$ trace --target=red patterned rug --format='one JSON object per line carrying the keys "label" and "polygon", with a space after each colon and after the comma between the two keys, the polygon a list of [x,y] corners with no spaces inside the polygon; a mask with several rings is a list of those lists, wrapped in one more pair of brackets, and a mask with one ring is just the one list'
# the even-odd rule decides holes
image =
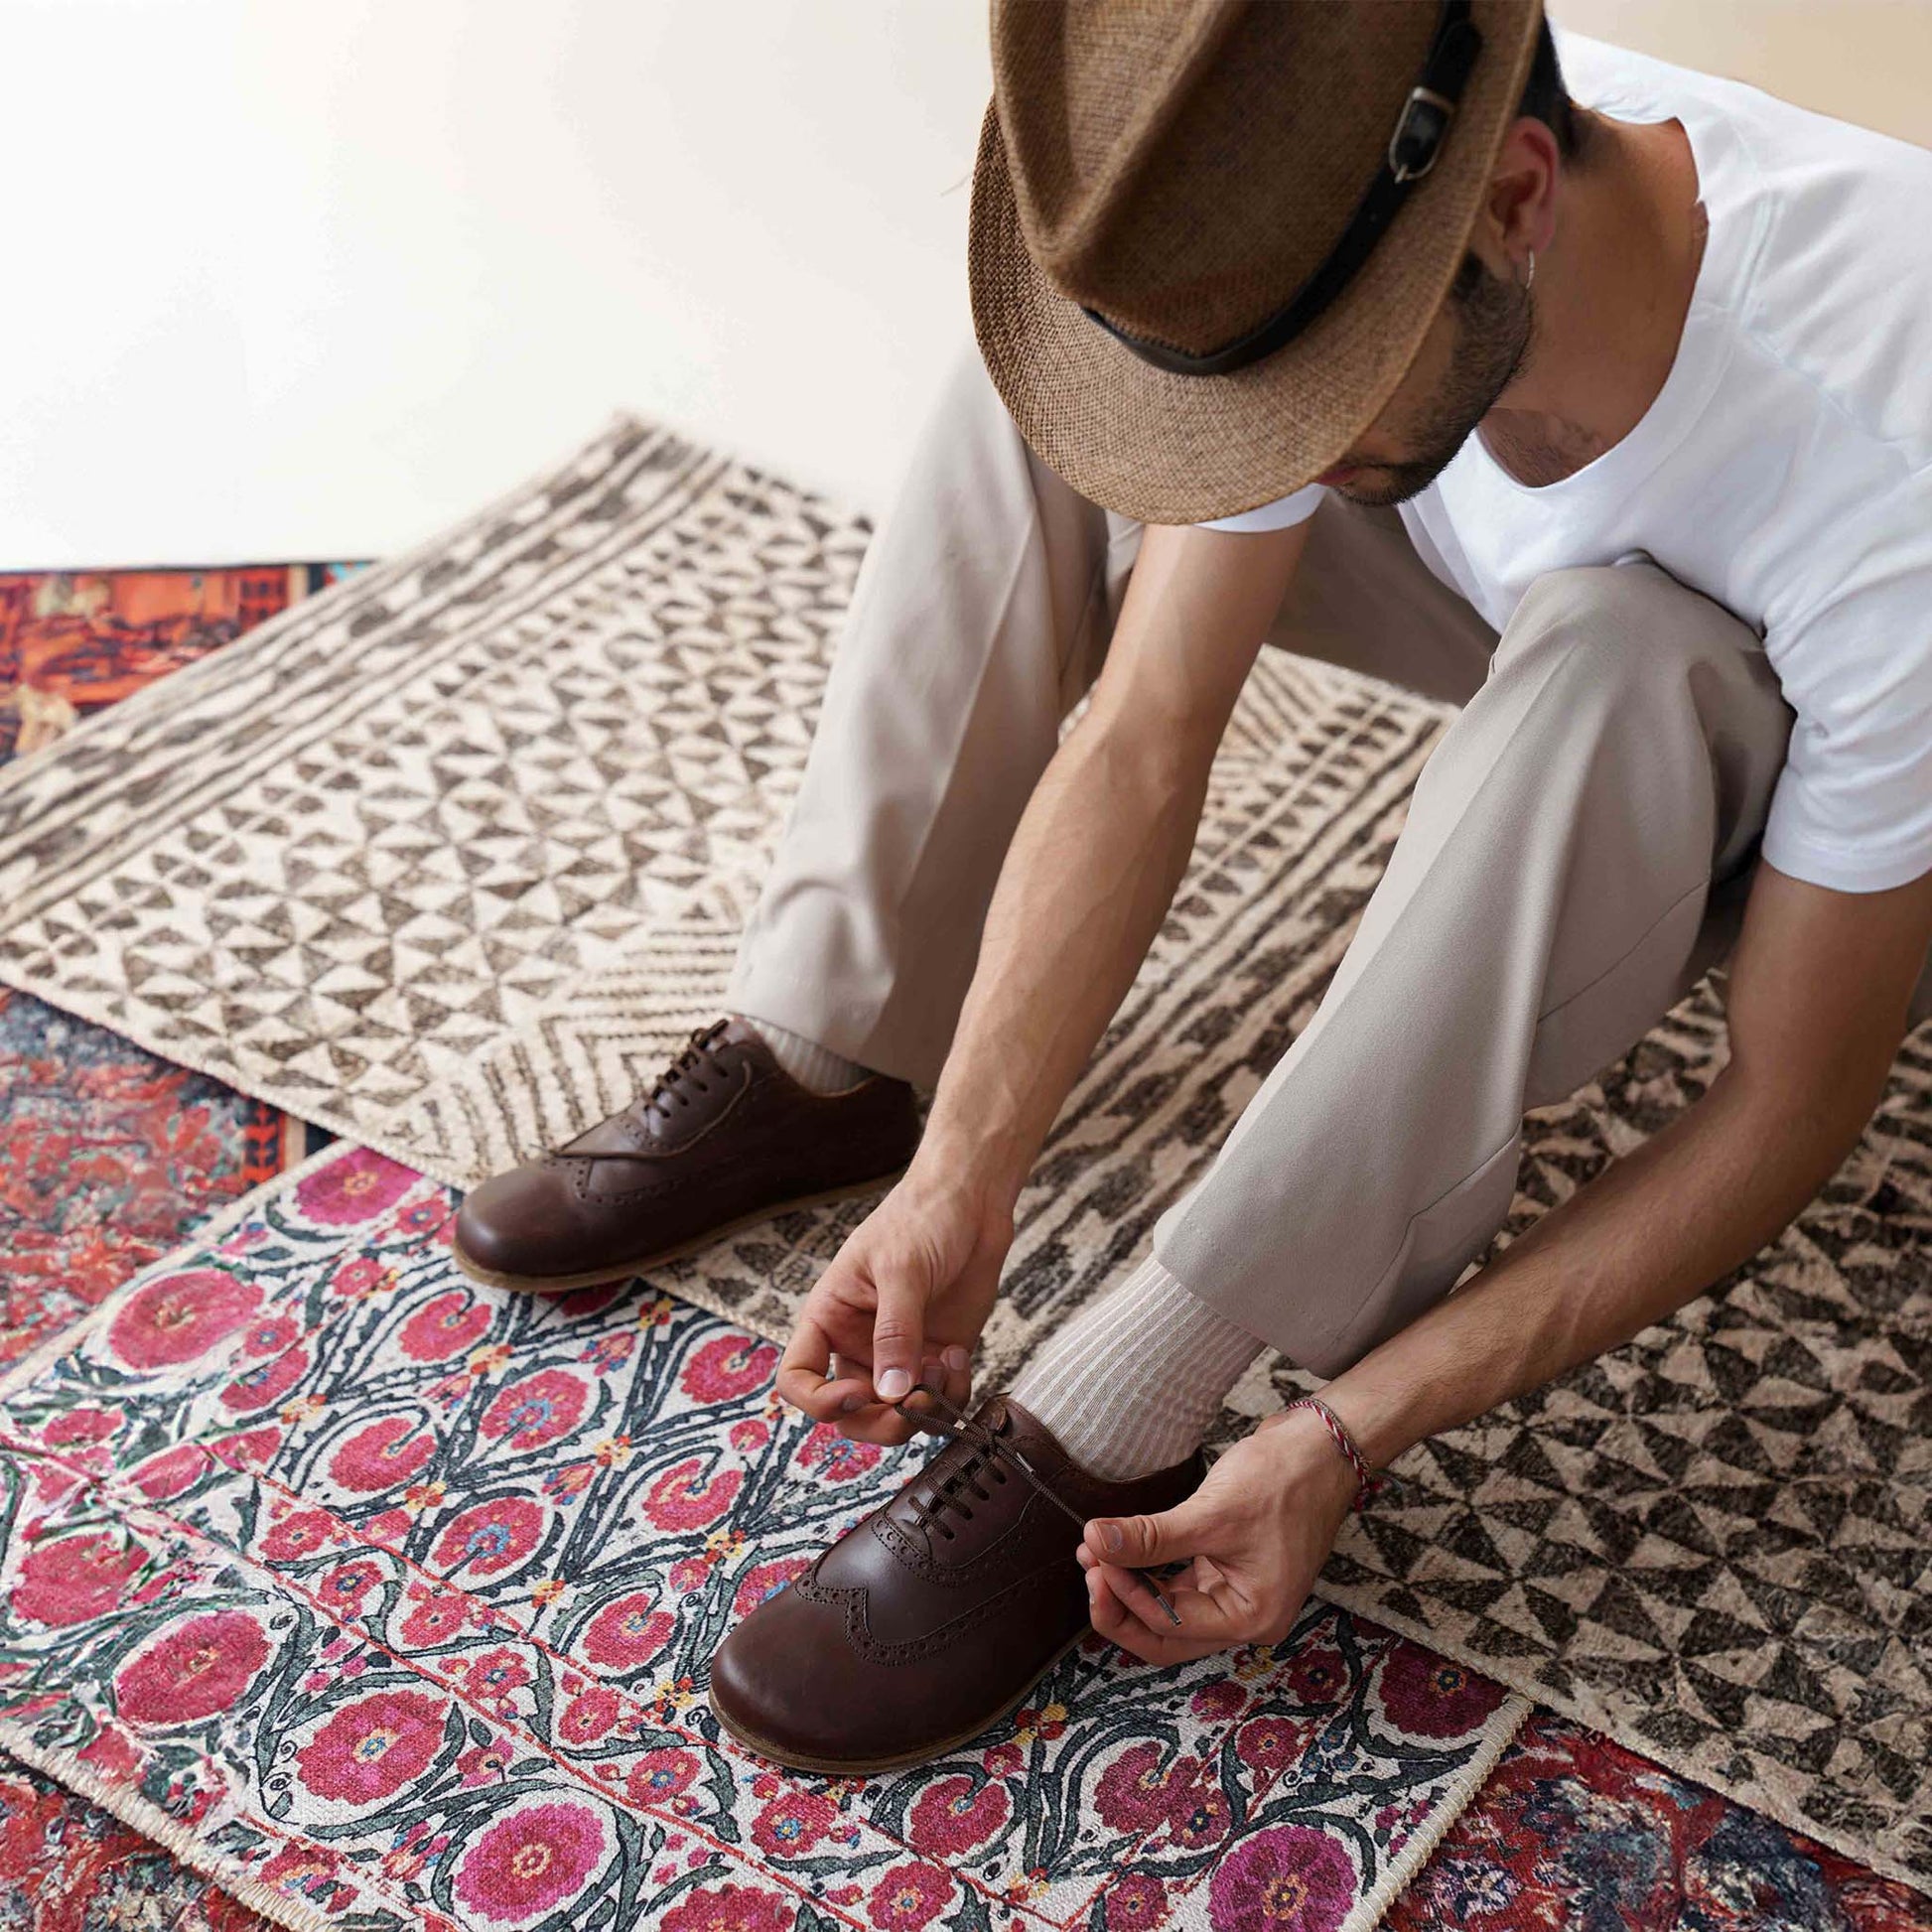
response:
{"label": "red patterned rug", "polygon": [[345,565],[276,565],[204,570],[0,573],[0,760],[52,744],[79,717],[129,695],[161,675],[195,660],[356,567]]}
{"label": "red patterned rug", "polygon": [[153,1928],[155,1932],[260,1932],[268,1923],[184,1866],[149,1840],[26,1766],[0,1760],[0,1878],[17,1880],[31,1873],[31,1885],[0,1886],[0,1927],[9,1932],[109,1932],[117,1928]]}
{"label": "red patterned rug", "polygon": [[[9,1096],[0,1134],[0,1363],[16,1360],[183,1238],[199,1219],[299,1161],[325,1139],[275,1108],[136,1048],[115,1035],[69,1017],[30,997],[0,988],[0,1086]],[[236,569],[0,575],[0,763],[54,743],[77,720],[217,648],[352,566],[277,565]]]}
{"label": "red patterned rug", "polygon": [[29,996],[0,989],[0,1077],[10,1096],[0,1131],[0,1361],[11,1362],[65,1327],[136,1271],[176,1246],[197,1221],[302,1159],[308,1151],[303,1125],[207,1077],[172,1065]]}
{"label": "red patterned rug", "polygon": [[1449,1830],[1421,1875],[1397,1902],[1384,1922],[1391,1932],[1926,1932],[1932,1913],[1926,1898],[1699,1785],[1679,1779],[1611,1741],[1554,1715],[1538,1712],[1526,1725],[1475,1802]]}

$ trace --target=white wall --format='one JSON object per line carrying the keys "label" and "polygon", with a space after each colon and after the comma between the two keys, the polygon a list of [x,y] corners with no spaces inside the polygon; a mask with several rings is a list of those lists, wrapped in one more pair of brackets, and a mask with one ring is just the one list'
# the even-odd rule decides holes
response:
{"label": "white wall", "polygon": [[678,423],[861,505],[879,505],[948,349],[968,333],[963,261],[969,172],[989,83],[983,7],[963,0],[0,0],[0,159],[8,271],[0,305],[0,568],[380,555],[425,535],[586,437],[621,405]]}
{"label": "white wall", "polygon": [[[621,405],[666,419],[870,509],[882,508],[945,356],[969,336],[963,268],[968,175],[989,83],[984,0],[0,0],[0,153],[7,279],[0,297],[0,568],[370,556],[416,541],[575,444]],[[1814,105],[1931,141],[1932,0],[1552,0],[1566,25],[1755,79]]]}

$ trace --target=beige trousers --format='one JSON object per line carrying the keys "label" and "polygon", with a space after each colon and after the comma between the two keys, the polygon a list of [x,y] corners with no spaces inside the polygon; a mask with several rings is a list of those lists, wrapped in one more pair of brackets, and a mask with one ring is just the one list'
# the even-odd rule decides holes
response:
{"label": "beige trousers", "polygon": [[[1729,947],[1791,720],[1754,632],[1649,564],[1559,572],[1536,583],[1500,637],[1421,564],[1396,515],[1324,504],[1269,642],[1356,667],[1463,705],[1427,763],[1389,866],[1316,1015],[1259,1088],[1201,1180],[1158,1220],[1153,1252],[1190,1292],[1317,1374],[1334,1375],[1448,1290],[1500,1224],[1512,1196],[1524,1110],[1567,1095],[1629,1047]],[[727,1003],[874,1067],[930,1085],[947,1054],[1003,855],[1066,716],[1101,667],[1142,528],[1082,498],[1031,454],[972,351],[962,357],[861,570],[800,793],[738,956]]]}

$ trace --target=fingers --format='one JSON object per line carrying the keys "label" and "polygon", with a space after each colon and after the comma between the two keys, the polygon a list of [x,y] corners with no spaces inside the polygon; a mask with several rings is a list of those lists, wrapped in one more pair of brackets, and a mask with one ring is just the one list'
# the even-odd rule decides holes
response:
{"label": "fingers", "polygon": [[871,1397],[870,1383],[846,1377],[827,1379],[832,1354],[829,1338],[809,1311],[801,1313],[782,1356],[774,1383],[779,1397],[818,1422],[838,1422],[847,1398],[854,1396]]}
{"label": "fingers", "polygon": [[[1158,1666],[1190,1661],[1225,1647],[1224,1642],[1194,1634],[1187,1606],[1174,1597],[1183,1620],[1179,1630],[1170,1624],[1143,1581],[1109,1566],[1097,1565],[1086,1572],[1090,1622],[1099,1633],[1144,1661]],[[1145,1594],[1148,1608],[1160,1624],[1145,1621],[1122,1597],[1136,1587]]]}
{"label": "fingers", "polygon": [[1082,1544],[1099,1562],[1129,1568],[1147,1568],[1189,1558],[1201,1552],[1205,1513],[1192,1496],[1172,1510],[1153,1515],[1092,1519],[1086,1525]]}
{"label": "fingers", "polygon": [[896,1447],[908,1441],[918,1432],[914,1424],[894,1405],[871,1401],[868,1395],[857,1409],[837,1418],[836,1425],[840,1433],[853,1440],[872,1443],[885,1447]]}
{"label": "fingers", "polygon": [[910,1432],[885,1423],[895,1412],[878,1401],[865,1364],[836,1355],[823,1328],[809,1310],[802,1313],[781,1359],[775,1382],[778,1395],[815,1422],[829,1424],[850,1437],[889,1445],[907,1441]]}
{"label": "fingers", "polygon": [[878,1299],[873,1330],[873,1387],[881,1401],[897,1402],[910,1392],[922,1368],[923,1319],[925,1301],[923,1294],[900,1279],[878,1283]]}
{"label": "fingers", "polygon": [[970,1346],[954,1340],[939,1349],[940,1391],[955,1409],[966,1411],[970,1408],[972,1377],[972,1359]]}

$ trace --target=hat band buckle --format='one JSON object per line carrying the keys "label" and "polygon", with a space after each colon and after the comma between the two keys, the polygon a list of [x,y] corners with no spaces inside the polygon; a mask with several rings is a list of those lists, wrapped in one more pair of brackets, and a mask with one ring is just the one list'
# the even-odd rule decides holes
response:
{"label": "hat band buckle", "polygon": [[1197,353],[1130,332],[1091,307],[1081,304],[1082,313],[1147,364],[1171,373],[1202,377],[1230,373],[1273,354],[1307,330],[1357,273],[1417,182],[1433,171],[1483,40],[1471,19],[1470,0],[1443,0],[1438,30],[1417,82],[1405,98],[1382,163],[1331,251],[1282,308],[1240,337],[1216,349]]}

